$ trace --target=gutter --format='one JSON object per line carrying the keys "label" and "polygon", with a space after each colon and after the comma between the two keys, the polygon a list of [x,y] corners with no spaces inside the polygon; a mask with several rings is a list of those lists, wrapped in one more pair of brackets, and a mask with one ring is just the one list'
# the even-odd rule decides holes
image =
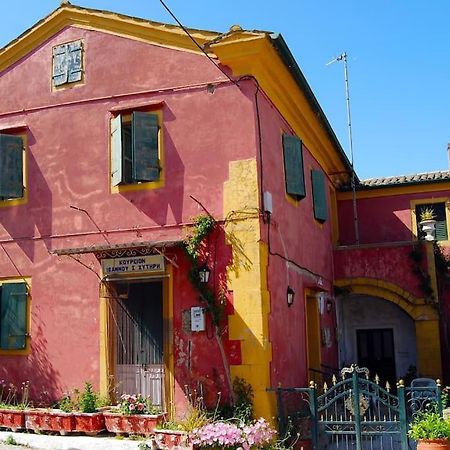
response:
{"label": "gutter", "polygon": [[[338,151],[342,162],[347,168],[350,174],[353,170],[350,162],[320,105],[298,65],[295,59],[281,34],[277,33],[268,34],[273,46],[288,69],[301,90],[305,95],[309,103],[328,135],[330,139]],[[359,179],[355,173],[355,179],[356,183],[359,183]]]}

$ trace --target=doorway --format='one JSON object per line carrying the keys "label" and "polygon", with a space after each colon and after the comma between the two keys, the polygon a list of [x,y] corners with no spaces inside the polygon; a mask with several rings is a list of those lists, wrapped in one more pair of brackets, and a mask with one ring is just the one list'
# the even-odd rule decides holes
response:
{"label": "doorway", "polygon": [[391,386],[395,386],[396,378],[396,370],[394,344],[393,329],[386,328],[384,329],[357,329],[357,343],[358,365],[361,367],[367,367],[372,377],[378,375],[383,383],[388,380]]}
{"label": "doorway", "polygon": [[160,279],[142,282],[122,281],[114,283],[117,296],[115,307],[114,355],[115,365],[114,369],[116,391],[117,395],[141,393],[145,397],[150,397],[154,405],[164,407],[165,402],[164,381],[164,316],[163,283]]}
{"label": "doorway", "polygon": [[320,320],[318,302],[315,296],[306,295],[306,316],[307,348],[308,374],[308,379],[320,383],[322,382],[321,359],[321,345],[320,324]]}

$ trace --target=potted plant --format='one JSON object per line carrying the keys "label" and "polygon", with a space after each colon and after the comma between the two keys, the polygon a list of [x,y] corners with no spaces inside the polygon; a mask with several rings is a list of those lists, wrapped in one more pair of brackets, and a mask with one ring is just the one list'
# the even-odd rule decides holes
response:
{"label": "potted plant", "polygon": [[164,420],[165,414],[161,413],[160,409],[154,406],[149,398],[145,398],[140,394],[135,395],[123,394],[121,397],[121,402],[115,410],[105,411],[103,413],[106,429],[110,432],[118,434],[130,434],[149,435],[153,434],[155,427]]}
{"label": "potted plant", "polygon": [[450,423],[442,417],[439,413],[434,410],[430,410],[417,414],[410,426],[408,434],[410,437],[418,442],[417,450],[446,450],[449,448],[450,428]]}
{"label": "potted plant", "polygon": [[435,238],[435,233],[436,223],[434,209],[431,207],[425,207],[420,212],[420,221],[419,225],[420,225],[422,230],[425,234],[425,240],[429,241],[433,241]]}
{"label": "potted plant", "polygon": [[102,412],[98,412],[99,402],[99,396],[93,390],[91,382],[85,382],[84,391],[79,395],[75,410],[73,414],[75,431],[85,433],[88,435],[95,435],[104,430],[105,428],[105,420]]}
{"label": "potted plant", "polygon": [[25,417],[24,410],[29,404],[28,400],[29,384],[28,382],[23,382],[20,389],[11,383],[7,384],[3,379],[0,383],[0,428],[7,428],[13,431],[17,431],[25,428]]}

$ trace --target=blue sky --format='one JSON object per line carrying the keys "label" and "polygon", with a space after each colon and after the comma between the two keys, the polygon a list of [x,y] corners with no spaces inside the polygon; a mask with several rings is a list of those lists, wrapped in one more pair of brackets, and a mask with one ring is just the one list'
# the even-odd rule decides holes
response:
{"label": "blue sky", "polygon": [[[337,135],[344,149],[348,149],[347,126],[343,69],[342,63],[326,66],[327,62],[344,51],[348,53],[355,168],[360,178],[366,178],[441,170],[448,170],[447,144],[450,140],[450,60],[448,47],[450,42],[450,2],[446,0],[427,2],[415,0],[380,0],[376,2],[320,0],[255,0],[216,2],[204,0],[164,0],[182,23],[189,27],[225,31],[233,24],[240,24],[243,28],[275,31],[282,34],[307,79]],[[3,7],[0,17],[0,46],[2,47],[57,7],[61,2],[54,0],[16,0]],[[113,11],[158,21],[174,23],[158,0],[80,0],[72,3],[82,6]]]}

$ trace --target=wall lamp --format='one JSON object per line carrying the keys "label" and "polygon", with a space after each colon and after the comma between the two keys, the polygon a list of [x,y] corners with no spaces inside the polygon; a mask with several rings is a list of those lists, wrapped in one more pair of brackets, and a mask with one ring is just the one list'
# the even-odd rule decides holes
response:
{"label": "wall lamp", "polygon": [[288,286],[287,289],[287,303],[288,307],[292,306],[293,302],[294,302],[295,292],[292,287]]}
{"label": "wall lamp", "polygon": [[210,270],[207,265],[203,265],[199,270],[198,275],[199,273],[199,279],[200,283],[204,284],[208,283],[210,276]]}

